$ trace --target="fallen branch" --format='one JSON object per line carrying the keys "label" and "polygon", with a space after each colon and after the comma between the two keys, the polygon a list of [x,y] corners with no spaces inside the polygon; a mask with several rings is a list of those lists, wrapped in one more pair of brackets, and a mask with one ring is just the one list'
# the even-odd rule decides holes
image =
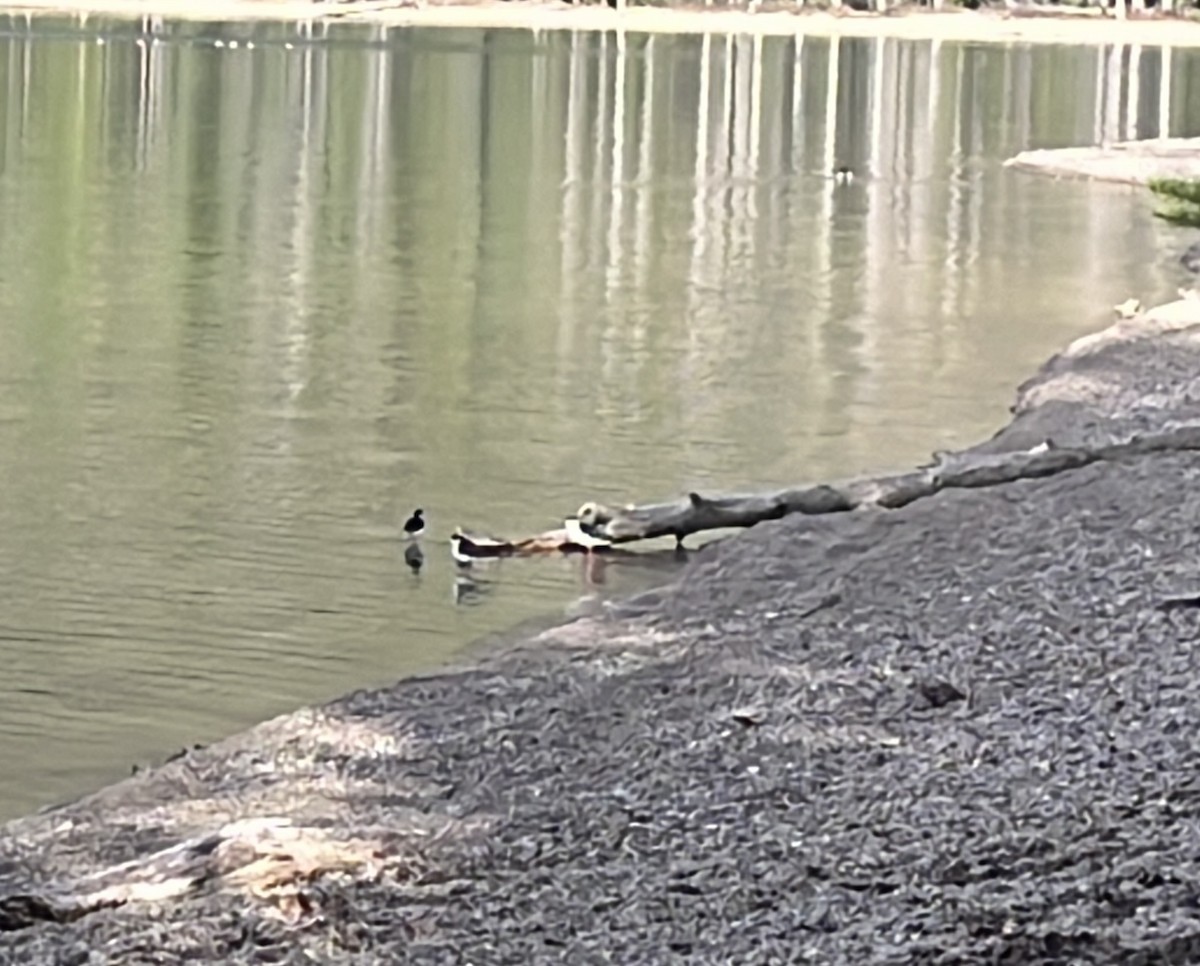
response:
{"label": "fallen branch", "polygon": [[[938,454],[933,463],[907,473],[780,490],[772,493],[707,497],[694,491],[675,501],[615,508],[594,501],[583,504],[576,514],[589,531],[616,544],[669,536],[680,546],[688,535],[709,530],[747,527],[795,514],[820,515],[866,508],[897,509],[945,490],[985,488],[1028,479],[1044,478],[1101,461],[1118,461],[1157,452],[1200,450],[1200,424],[1186,423],[1155,433],[1092,449],[1062,448],[1048,440],[1028,450],[1008,451],[996,454]],[[479,556],[502,556],[565,552],[586,552],[586,548],[571,543],[564,529],[559,528],[520,540],[500,541]]]}
{"label": "fallen branch", "polygon": [[854,508],[846,495],[833,487],[821,485],[808,488],[786,490],[779,493],[708,498],[694,492],[677,501],[616,509],[592,502],[584,504],[577,513],[581,521],[615,543],[664,536],[675,536],[679,543],[689,534],[704,530],[752,526],[763,521],[777,519],[796,512],[815,514],[844,511]]}
{"label": "fallen branch", "polygon": [[751,526],[793,514],[817,515],[855,510],[869,505],[893,510],[948,488],[974,488],[1055,474],[1102,458],[1101,453],[1051,448],[1047,443],[1030,450],[956,461],[954,457],[905,474],[782,490],[774,493],[710,498],[694,492],[674,502],[614,508],[590,501],[578,510],[580,520],[614,543],[673,535],[680,544],[687,535],[706,530]]}

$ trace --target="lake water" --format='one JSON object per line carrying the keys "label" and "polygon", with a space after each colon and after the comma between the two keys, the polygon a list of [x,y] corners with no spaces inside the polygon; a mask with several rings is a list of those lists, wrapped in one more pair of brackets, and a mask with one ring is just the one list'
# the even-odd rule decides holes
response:
{"label": "lake water", "polygon": [[[1200,61],[1149,49],[974,47],[934,43],[394,30],[348,25],[199,25],[0,17],[0,817],[79,794],[194,742],[210,741],[280,712],[439,664],[479,637],[566,613],[590,596],[626,593],[672,575],[670,559],[588,571],[579,559],[509,560],[466,583],[449,560],[446,538],[456,524],[519,536],[550,527],[586,499],[625,501],[744,489],[907,467],[935,449],[977,441],[1003,424],[1015,384],[1068,339],[1106,323],[1114,301],[1169,298],[1183,279],[1174,259],[1191,238],[1153,218],[1146,194],[1120,186],[1052,181],[1001,167],[1019,149],[1200,129]],[[405,566],[399,524],[418,505],[431,521],[420,573]],[[829,177],[841,165],[859,175],[848,185]]]}

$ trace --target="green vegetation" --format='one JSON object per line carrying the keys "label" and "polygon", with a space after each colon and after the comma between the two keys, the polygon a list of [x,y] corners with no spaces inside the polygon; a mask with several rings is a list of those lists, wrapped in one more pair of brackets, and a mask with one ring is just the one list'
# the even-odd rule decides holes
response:
{"label": "green vegetation", "polygon": [[1191,227],[1200,227],[1200,180],[1161,178],[1149,180],[1149,187],[1159,199],[1159,206],[1155,215],[1174,224]]}

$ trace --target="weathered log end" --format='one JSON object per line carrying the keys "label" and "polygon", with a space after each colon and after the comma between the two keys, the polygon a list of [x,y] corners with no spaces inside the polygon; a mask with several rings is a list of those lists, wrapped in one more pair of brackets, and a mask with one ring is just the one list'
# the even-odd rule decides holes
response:
{"label": "weathered log end", "polygon": [[419,854],[403,857],[388,851],[380,841],[338,836],[326,829],[298,826],[281,817],[265,817],[230,823],[218,831],[188,839],[176,845],[97,872],[79,881],[58,883],[43,893],[30,892],[0,897],[0,931],[16,931],[44,922],[67,923],[99,910],[134,903],[160,904],[202,889],[241,891],[267,904],[278,917],[292,924],[317,917],[316,899],[309,894],[308,883],[323,874],[344,872],[370,877],[386,868],[399,869],[403,874],[419,868]]}

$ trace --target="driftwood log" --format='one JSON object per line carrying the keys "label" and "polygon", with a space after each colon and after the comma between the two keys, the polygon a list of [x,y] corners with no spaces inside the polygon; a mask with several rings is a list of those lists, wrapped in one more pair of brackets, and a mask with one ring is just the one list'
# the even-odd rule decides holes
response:
{"label": "driftwood log", "polygon": [[[241,891],[267,903],[279,919],[295,924],[320,914],[305,886],[319,876],[337,872],[370,877],[386,867],[394,869],[401,860],[380,842],[333,835],[328,830],[293,825],[286,817],[247,819],[98,872],[82,880],[41,890],[0,897],[0,933],[25,928],[40,922],[68,923],[101,909],[141,902],[157,902],[178,898],[201,889]],[[415,874],[412,869],[401,868],[401,874]],[[407,861],[420,864],[414,855]]]}
{"label": "driftwood log", "polygon": [[940,463],[904,474],[782,490],[773,493],[710,497],[693,492],[681,499],[668,503],[612,508],[596,503],[586,503],[577,511],[581,521],[615,543],[673,535],[680,545],[686,536],[706,530],[745,527],[795,514],[815,515],[849,511],[871,506],[895,509],[948,488],[988,486],[1024,478],[1036,478],[1080,466],[1099,458],[1094,454],[1043,446],[1026,453],[1008,453],[954,468]]}
{"label": "driftwood log", "polygon": [[[769,493],[707,497],[694,491],[675,501],[615,508],[596,502],[584,503],[577,512],[580,521],[597,535],[617,544],[662,537],[674,537],[680,547],[687,536],[704,531],[747,527],[795,514],[816,515],[870,508],[897,509],[947,489],[987,487],[1050,476],[1098,462],[1124,460],[1159,451],[1200,450],[1200,424],[1190,422],[1093,449],[1058,447],[1049,439],[1029,449],[989,454],[967,453],[935,455],[934,462],[907,473],[786,489]],[[557,528],[526,538],[500,541],[484,556],[506,556],[564,552],[582,552],[586,549],[571,543],[564,529]]]}

